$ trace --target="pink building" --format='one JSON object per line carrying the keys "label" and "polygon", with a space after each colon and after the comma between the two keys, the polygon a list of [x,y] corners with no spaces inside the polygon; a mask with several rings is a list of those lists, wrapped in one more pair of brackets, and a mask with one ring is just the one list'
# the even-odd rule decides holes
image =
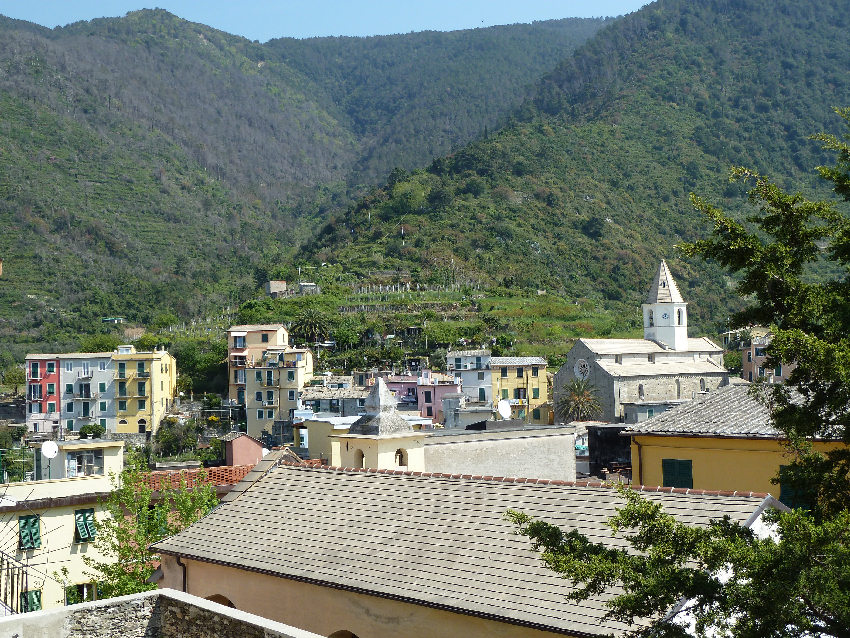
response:
{"label": "pink building", "polygon": [[771,334],[758,337],[753,337],[749,344],[742,345],[742,378],[751,382],[763,377],[770,383],[784,383],[796,367],[796,364],[780,364],[776,367],[768,367],[766,363],[767,357],[766,351],[772,338]]}
{"label": "pink building", "polygon": [[387,387],[395,396],[398,403],[398,407],[402,409],[411,409],[418,406],[418,378],[416,375],[408,374],[406,375],[391,375],[386,378],[386,383]]}
{"label": "pink building", "polygon": [[26,360],[27,392],[27,427],[30,432],[51,432],[60,425],[60,395],[59,360],[53,355],[29,355]]}
{"label": "pink building", "polygon": [[222,437],[225,447],[225,462],[226,466],[255,466],[263,457],[263,446],[261,442],[246,434],[241,432],[233,432]]}
{"label": "pink building", "polygon": [[445,394],[462,392],[462,383],[454,376],[424,370],[417,380],[417,394],[420,417],[431,418],[432,423],[443,422],[442,399]]}

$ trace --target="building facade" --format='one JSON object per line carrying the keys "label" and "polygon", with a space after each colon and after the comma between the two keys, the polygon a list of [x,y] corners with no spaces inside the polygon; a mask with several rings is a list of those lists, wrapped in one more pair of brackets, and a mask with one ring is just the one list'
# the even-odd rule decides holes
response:
{"label": "building facade", "polygon": [[263,431],[273,434],[275,421],[292,422],[294,411],[301,408],[304,385],[313,378],[313,354],[309,349],[275,347],[265,351],[254,366],[245,367],[245,396],[247,431],[250,436],[260,439]]}
{"label": "building facade", "polygon": [[116,431],[118,433],[155,433],[164,417],[171,408],[176,394],[176,384],[177,372],[175,359],[166,350],[144,351],[136,351],[135,346],[120,346],[111,358],[115,369]]}
{"label": "building facade", "polygon": [[761,380],[771,383],[784,383],[796,367],[795,363],[788,364],[780,363],[775,366],[768,366],[767,361],[767,349],[772,339],[772,334],[769,333],[761,336],[754,336],[747,342],[741,344],[742,367],[742,378],[750,382]]}
{"label": "building facade", "polygon": [[493,401],[493,386],[490,374],[490,367],[491,351],[484,349],[479,350],[447,351],[446,360],[448,373],[458,378],[464,395],[468,398],[468,402],[476,402],[490,405]]}
{"label": "building facade", "polygon": [[550,405],[548,395],[548,381],[546,371],[547,361],[540,357],[490,357],[490,369],[492,393],[494,404],[505,399],[511,406],[511,417],[528,422],[542,424],[549,423]]}
{"label": "building facade", "polygon": [[270,349],[277,348],[287,349],[289,345],[289,335],[285,327],[281,324],[264,324],[260,325],[242,325],[232,326],[227,332],[228,350],[228,376],[229,380],[228,397],[232,404],[245,405],[247,394],[246,384],[247,374],[247,369],[261,363],[263,359],[263,354]]}

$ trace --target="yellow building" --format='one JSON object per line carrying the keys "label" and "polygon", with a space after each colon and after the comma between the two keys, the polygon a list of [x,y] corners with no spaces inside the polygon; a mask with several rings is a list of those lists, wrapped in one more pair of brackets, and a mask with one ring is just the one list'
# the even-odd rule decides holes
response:
{"label": "yellow building", "polygon": [[248,392],[246,385],[248,368],[261,364],[266,352],[275,349],[288,349],[289,343],[289,335],[285,327],[281,324],[234,325],[227,332],[228,348],[228,376],[229,380],[228,397],[233,404],[245,405]]}
{"label": "yellow building", "polygon": [[301,396],[304,386],[313,376],[313,361],[312,352],[307,349],[274,347],[266,350],[256,364],[245,368],[245,397],[247,433],[258,440],[264,430],[274,435],[274,421],[291,421],[293,410],[299,409]]}
{"label": "yellow building", "polygon": [[[96,534],[94,521],[104,515],[101,503],[112,489],[109,478],[110,473],[118,475],[123,467],[123,441],[81,440],[75,441],[58,441],[56,456],[49,459],[43,454],[41,443],[36,448],[35,481],[0,485],[4,497],[0,503],[0,548],[4,561],[2,574],[5,584],[0,590],[0,602],[11,610],[28,611],[65,605],[66,584],[82,600],[89,600],[96,596],[84,557],[101,558],[92,541]],[[62,576],[63,567],[68,575]]]}
{"label": "yellow building", "polygon": [[546,360],[540,357],[490,357],[490,371],[492,383],[492,392],[494,407],[501,400],[507,400],[511,407],[511,418],[520,419],[532,423],[545,424],[550,422],[551,405],[548,399],[548,384],[546,368],[547,364]]}
{"label": "yellow building", "polygon": [[160,423],[172,406],[176,391],[176,382],[177,372],[175,359],[165,349],[148,352],[137,352],[134,346],[128,345],[119,347],[112,357],[115,374],[115,395],[117,423],[116,429],[117,433],[155,433]]}
{"label": "yellow building", "polygon": [[[738,384],[720,388],[701,399],[683,404],[629,428],[623,433],[631,436],[632,484],[709,490],[772,493],[790,504],[792,497],[782,485],[775,485],[770,482],[791,459],[784,445],[785,441],[772,425],[770,415],[765,405],[750,395],[750,385]],[[837,447],[841,443],[818,441],[814,443],[814,450],[823,451]]]}

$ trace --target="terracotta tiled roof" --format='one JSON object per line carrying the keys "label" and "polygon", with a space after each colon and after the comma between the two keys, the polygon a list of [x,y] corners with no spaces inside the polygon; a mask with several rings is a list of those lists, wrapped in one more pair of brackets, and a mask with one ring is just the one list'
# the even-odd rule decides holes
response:
{"label": "terracotta tiled roof", "polygon": [[250,465],[240,466],[221,466],[202,469],[156,471],[145,474],[145,484],[154,491],[159,491],[165,488],[178,488],[183,480],[188,488],[199,484],[199,476],[204,472],[206,476],[204,484],[219,485],[235,485],[245,477],[254,466]]}

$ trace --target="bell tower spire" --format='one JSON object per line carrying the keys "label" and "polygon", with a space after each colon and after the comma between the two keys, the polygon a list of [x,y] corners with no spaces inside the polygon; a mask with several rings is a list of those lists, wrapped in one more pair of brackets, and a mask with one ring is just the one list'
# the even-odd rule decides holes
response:
{"label": "bell tower spire", "polygon": [[665,261],[662,260],[656,275],[650,288],[646,301],[642,306],[644,325],[644,338],[657,342],[677,351],[688,351],[687,322],[687,304],[683,299]]}

